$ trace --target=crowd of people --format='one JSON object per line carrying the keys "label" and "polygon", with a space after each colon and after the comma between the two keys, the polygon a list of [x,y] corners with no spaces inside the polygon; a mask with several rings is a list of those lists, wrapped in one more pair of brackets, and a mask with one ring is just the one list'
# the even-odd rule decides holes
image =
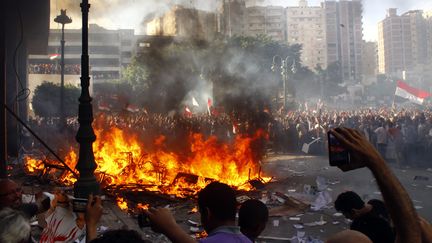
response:
{"label": "crowd of people", "polygon": [[[60,64],[52,63],[45,63],[41,64],[29,64],[28,67],[28,73],[31,74],[60,74],[61,72],[61,68]],[[81,65],[79,64],[65,64],[65,68],[64,71],[66,75],[79,75],[81,71]]]}
{"label": "crowd of people", "polygon": [[[350,229],[328,236],[327,243],[340,243],[345,242],[368,243],[407,242],[411,243],[432,242],[432,225],[419,215],[415,209],[409,195],[393,173],[382,156],[359,130],[338,127],[330,130],[330,133],[338,139],[344,147],[354,154],[353,158],[363,158],[359,160],[353,159],[351,163],[339,168],[344,171],[354,170],[363,167],[368,168],[374,176],[382,194],[383,200],[372,200],[366,203],[354,192],[349,191],[340,194],[335,202],[335,208],[352,221]],[[202,226],[207,233],[207,237],[197,240],[203,243],[224,242],[249,243],[254,242],[264,229],[268,219],[268,211],[265,204],[258,200],[249,200],[244,202],[239,209],[235,190],[225,184],[214,181],[209,184],[199,192],[197,202]],[[47,206],[46,199],[37,198],[35,203],[27,204],[23,203],[21,198],[22,188],[15,182],[8,179],[1,179],[0,184],[0,242],[31,242],[32,238],[30,231],[29,217],[42,214],[47,211],[52,214],[58,208],[66,209],[70,207],[66,196],[57,195]],[[103,214],[103,207],[101,197],[90,195],[85,212],[73,219],[75,233],[63,236],[68,240],[51,239],[56,241],[72,242],[78,238],[75,234],[80,229],[86,228],[86,235],[85,242],[149,242],[140,236],[139,232],[128,230],[114,230],[106,232],[99,237],[97,233],[97,226]],[[153,230],[165,235],[168,239],[175,243],[198,242],[179,226],[169,208],[151,208],[143,210],[149,219]],[[60,224],[45,223],[46,228],[53,227],[58,230]],[[40,218],[43,222],[50,221],[50,216]],[[237,223],[236,216],[239,211],[239,218]],[[46,229],[42,232],[52,232]]]}
{"label": "crowd of people", "polygon": [[[252,135],[259,129],[266,130],[269,139],[264,142],[261,150],[270,150],[276,153],[294,152],[327,155],[327,131],[333,128],[342,126],[359,130],[378,150],[387,161],[396,163],[400,166],[427,166],[426,162],[432,160],[432,154],[427,152],[432,149],[432,109],[427,110],[407,109],[371,108],[352,110],[333,110],[324,108],[319,110],[300,110],[283,113],[279,111],[271,112],[266,110],[247,115],[222,113],[211,116],[205,113],[188,116],[174,112],[166,114],[150,113],[144,110],[136,112],[129,112],[125,110],[120,112],[100,112],[95,118],[94,127],[101,128],[117,127],[140,138],[146,147],[151,147],[155,139],[161,135],[165,136],[166,147],[178,152],[187,151],[186,144],[179,141],[186,141],[191,133],[202,133],[204,137],[215,136],[221,141],[229,141],[239,134]],[[33,127],[44,131],[52,129],[59,120],[51,119],[36,119],[31,121]],[[72,138],[78,126],[77,118],[69,118],[67,126]],[[310,145],[307,150],[303,149],[305,144]]]}

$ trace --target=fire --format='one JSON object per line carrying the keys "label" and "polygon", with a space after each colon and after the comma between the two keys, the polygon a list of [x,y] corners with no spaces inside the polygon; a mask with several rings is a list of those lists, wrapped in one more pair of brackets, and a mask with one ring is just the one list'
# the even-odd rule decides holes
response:
{"label": "fire", "polygon": [[148,210],[150,206],[151,205],[147,204],[138,203],[137,205],[137,209],[146,210]]}
{"label": "fire", "polygon": [[[260,171],[259,158],[253,148],[257,141],[265,139],[266,134],[262,131],[257,131],[253,136],[239,135],[231,142],[222,142],[213,136],[206,138],[201,134],[191,134],[188,143],[190,151],[187,156],[181,156],[168,150],[164,145],[166,137],[160,136],[154,140],[154,148],[150,150],[139,141],[137,134],[132,134],[116,127],[104,128],[102,121],[98,120],[103,118],[99,117],[95,122],[95,133],[98,139],[92,144],[97,164],[96,174],[102,182],[102,186],[132,184],[153,185],[154,190],[158,190],[164,193],[181,197],[193,195],[212,181],[216,180],[230,185],[239,189],[251,190],[248,180],[256,177]],[[32,172],[43,169],[40,162],[31,158],[26,158],[26,165],[28,172]],[[75,167],[78,158],[76,153],[72,148],[64,160],[71,168]],[[63,173],[59,179],[66,184],[71,184],[76,180],[71,173]],[[127,203],[123,200],[118,200],[119,207],[127,207]]]}
{"label": "fire", "polygon": [[126,210],[128,209],[128,205],[126,201],[125,202],[124,198],[121,197],[117,197],[116,201],[118,206],[121,210]]}
{"label": "fire", "polygon": [[43,160],[41,160],[34,158],[28,157],[24,157],[24,162],[26,165],[26,167],[25,168],[27,173],[32,174],[36,173],[43,170],[44,169],[44,165]]}

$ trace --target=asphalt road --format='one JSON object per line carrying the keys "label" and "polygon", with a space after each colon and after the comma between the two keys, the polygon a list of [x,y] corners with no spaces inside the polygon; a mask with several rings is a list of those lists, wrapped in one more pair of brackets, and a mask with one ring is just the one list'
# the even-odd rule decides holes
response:
{"label": "asphalt road", "polygon": [[[331,196],[334,201],[338,194],[347,190],[352,190],[358,193],[366,201],[373,198],[381,199],[381,195],[371,172],[365,168],[347,172],[343,172],[335,167],[329,167],[327,157],[306,156],[292,155],[269,155],[263,164],[263,172],[274,177],[280,181],[269,185],[269,191],[279,191],[288,194],[304,193],[304,185],[316,185],[316,178],[320,176],[331,182],[326,190]],[[330,203],[327,208],[317,211],[308,210],[307,212],[295,218],[285,217],[271,217],[267,225],[266,230],[261,234],[265,238],[283,238],[279,240],[262,239],[258,242],[289,242],[285,239],[290,238],[298,234],[313,237],[324,241],[330,234],[340,231],[349,227],[349,222],[345,220],[343,216],[335,215],[336,211],[333,207],[333,203]],[[390,164],[393,171],[408,192],[419,214],[431,222],[432,222],[432,180],[432,169],[396,168],[394,164]],[[320,221],[322,225],[312,226],[307,226],[308,223]],[[413,178],[421,176],[420,180]]]}

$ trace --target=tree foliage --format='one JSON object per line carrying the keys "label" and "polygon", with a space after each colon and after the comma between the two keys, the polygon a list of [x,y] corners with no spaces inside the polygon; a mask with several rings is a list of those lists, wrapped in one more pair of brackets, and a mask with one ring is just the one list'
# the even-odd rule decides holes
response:
{"label": "tree foliage", "polygon": [[[301,45],[290,46],[276,42],[265,36],[249,37],[235,36],[227,40],[216,40],[209,43],[201,41],[177,42],[158,48],[151,48],[144,54],[136,56],[130,66],[126,68],[124,81],[133,85],[140,94],[142,105],[153,111],[166,111],[180,108],[182,100],[192,90],[201,85],[203,81],[212,83],[215,102],[219,105],[223,105],[228,109],[235,109],[269,104],[282,84],[280,71],[272,72],[271,68],[274,56],[278,55],[282,58],[288,57],[289,63],[295,62],[297,66],[297,76],[311,71],[301,65],[300,58]],[[280,59],[276,58],[276,59],[280,67]],[[290,90],[295,90],[292,86]]]}
{"label": "tree foliage", "polygon": [[[36,87],[32,101],[32,106],[34,111],[37,116],[44,117],[59,117],[60,113],[60,86],[56,84],[49,82],[44,81],[41,85]],[[66,85],[64,92],[64,114],[67,116],[77,116],[78,112],[78,99],[80,95],[80,89],[76,87]]]}

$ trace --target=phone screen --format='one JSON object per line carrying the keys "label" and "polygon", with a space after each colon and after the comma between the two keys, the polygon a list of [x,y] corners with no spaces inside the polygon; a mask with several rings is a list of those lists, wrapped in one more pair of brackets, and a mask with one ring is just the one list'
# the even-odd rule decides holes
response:
{"label": "phone screen", "polygon": [[337,138],[332,135],[332,134],[328,133],[328,138],[329,158],[329,162],[330,166],[338,166],[342,165],[349,164],[350,160],[350,154],[348,150],[339,142]]}

